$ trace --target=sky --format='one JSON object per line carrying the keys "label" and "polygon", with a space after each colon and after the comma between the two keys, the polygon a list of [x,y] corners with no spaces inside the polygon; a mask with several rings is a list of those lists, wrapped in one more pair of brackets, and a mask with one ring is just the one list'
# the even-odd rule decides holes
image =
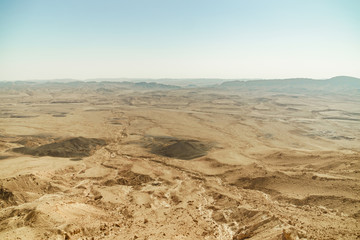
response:
{"label": "sky", "polygon": [[340,75],[360,77],[360,0],[126,0],[0,0],[0,80],[22,80],[71,78],[76,79],[103,78],[216,78],[235,79],[308,77],[313,78],[327,78]]}

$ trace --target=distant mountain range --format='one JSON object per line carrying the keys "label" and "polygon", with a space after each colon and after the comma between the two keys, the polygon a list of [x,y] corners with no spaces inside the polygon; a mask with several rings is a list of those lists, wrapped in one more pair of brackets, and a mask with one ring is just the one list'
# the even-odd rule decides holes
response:
{"label": "distant mountain range", "polygon": [[86,87],[87,88],[96,88],[98,87],[104,89],[104,87],[111,88],[111,87],[125,89],[149,90],[154,89],[154,90],[169,89],[180,89],[181,87],[173,85],[170,85],[153,82],[130,82],[126,81],[122,82],[110,81],[103,81],[99,82],[93,81],[84,81],[74,80],[72,81],[50,80],[48,81],[22,81],[0,82],[0,87],[8,87],[13,88],[30,87],[62,87],[66,88],[67,87],[82,88]]}
{"label": "distant mountain range", "polygon": [[262,91],[296,93],[339,92],[345,92],[360,93],[360,78],[345,76],[338,76],[329,79],[321,80],[306,78],[276,79],[244,80],[208,79],[152,79],[148,81],[145,79],[129,79],[111,79],[107,78],[99,79],[91,79],[83,81],[71,79],[62,79],[35,81],[0,81],[0,88],[19,88],[26,87],[30,88],[35,86],[52,87],[56,86],[61,87],[84,87],[94,89],[99,89],[99,91],[103,91],[119,89],[150,90],[173,90],[183,88],[210,88],[226,90],[243,91]]}
{"label": "distant mountain range", "polygon": [[217,87],[224,89],[229,89],[236,90],[234,89],[253,90],[263,90],[279,92],[300,92],[304,91],[309,92],[309,91],[316,92],[320,91],[323,92],[332,92],[355,91],[360,91],[360,79],[352,77],[346,76],[338,76],[329,79],[323,80],[318,80],[307,78],[278,79],[259,80],[247,81],[241,81],[237,80],[233,81],[228,81],[221,84]]}

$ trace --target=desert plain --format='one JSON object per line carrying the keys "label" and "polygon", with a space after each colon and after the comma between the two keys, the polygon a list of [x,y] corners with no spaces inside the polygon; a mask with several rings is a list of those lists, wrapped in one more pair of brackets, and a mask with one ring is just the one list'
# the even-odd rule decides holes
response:
{"label": "desert plain", "polygon": [[5,82],[0,86],[0,239],[203,239],[287,239],[360,239],[360,90],[353,88],[339,90],[335,80],[325,88],[306,89],[308,83],[294,88],[281,83],[253,85],[233,82],[209,86],[175,86],[156,83],[104,82]]}

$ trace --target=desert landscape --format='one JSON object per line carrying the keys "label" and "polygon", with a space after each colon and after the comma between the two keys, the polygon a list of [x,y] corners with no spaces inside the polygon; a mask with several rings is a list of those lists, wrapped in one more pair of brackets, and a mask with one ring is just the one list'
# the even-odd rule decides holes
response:
{"label": "desert landscape", "polygon": [[216,239],[220,240],[263,239],[360,239],[360,78],[336,77],[328,80],[297,79],[246,81],[215,81],[210,85],[189,81],[185,84],[167,85],[177,81],[116,81],[111,79],[98,81],[16,81],[0,82],[0,239],[149,239]]}

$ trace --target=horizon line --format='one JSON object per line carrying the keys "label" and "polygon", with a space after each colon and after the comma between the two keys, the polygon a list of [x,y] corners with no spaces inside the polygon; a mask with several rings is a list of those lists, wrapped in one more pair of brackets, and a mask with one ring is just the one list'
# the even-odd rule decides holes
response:
{"label": "horizon line", "polygon": [[69,81],[71,80],[76,81],[80,81],[84,82],[89,81],[94,81],[98,80],[102,81],[106,81],[107,79],[111,80],[231,80],[240,80],[244,81],[261,80],[278,80],[299,79],[322,80],[327,80],[338,77],[347,77],[360,79],[360,77],[356,77],[347,75],[338,75],[328,78],[320,78],[302,77],[298,77],[276,78],[225,78],[203,77],[198,77],[188,78],[190,77],[185,78],[167,77],[156,78],[146,77],[106,77],[84,78],[59,78],[37,79],[26,79],[6,80],[2,79],[1,82],[13,82],[36,81]]}

